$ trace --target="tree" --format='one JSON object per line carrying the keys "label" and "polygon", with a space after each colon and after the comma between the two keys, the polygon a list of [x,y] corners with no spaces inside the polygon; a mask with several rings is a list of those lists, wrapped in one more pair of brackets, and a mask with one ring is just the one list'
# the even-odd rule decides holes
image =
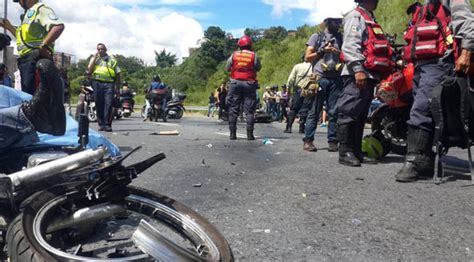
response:
{"label": "tree", "polygon": [[164,49],[160,52],[154,51],[155,53],[155,59],[157,67],[161,68],[165,68],[174,66],[176,64],[177,60],[176,56],[175,54],[167,53],[165,49]]}
{"label": "tree", "polygon": [[274,41],[279,41],[285,38],[288,34],[287,30],[283,27],[282,26],[278,26],[276,27],[271,27],[268,29],[264,31],[264,38],[270,40]]}
{"label": "tree", "polygon": [[207,28],[207,29],[204,33],[205,38],[210,39],[208,40],[225,39],[226,37],[226,33],[220,27],[216,26],[211,26]]}
{"label": "tree", "polygon": [[114,57],[117,61],[118,66],[123,70],[121,71],[127,72],[127,74],[132,74],[136,72],[145,68],[145,65],[143,60],[139,58],[133,56],[129,57],[126,57],[122,55],[115,55]]}

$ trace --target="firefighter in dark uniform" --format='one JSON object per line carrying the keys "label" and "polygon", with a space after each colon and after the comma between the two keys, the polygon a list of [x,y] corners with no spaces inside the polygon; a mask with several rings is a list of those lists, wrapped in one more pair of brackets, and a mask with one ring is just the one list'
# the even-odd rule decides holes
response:
{"label": "firefighter in dark uniform", "polygon": [[405,38],[408,43],[404,53],[404,59],[415,63],[415,75],[413,81],[413,89],[414,101],[408,122],[407,153],[404,165],[395,177],[397,182],[414,182],[421,174],[431,175],[434,170],[435,153],[432,149],[434,130],[434,124],[431,113],[429,98],[434,88],[442,82],[445,75],[451,74],[454,69],[454,63],[453,46],[455,38],[460,40],[461,54],[456,63],[456,70],[467,72],[471,59],[471,53],[474,49],[474,19],[469,0],[426,0],[424,5],[418,6],[413,16],[412,26],[406,31]]}
{"label": "firefighter in dark uniform", "polygon": [[18,63],[18,67],[20,71],[22,91],[26,92],[33,95],[36,89],[35,74],[37,61],[41,58],[47,58],[52,60],[52,56],[54,48],[54,43],[60,36],[64,29],[64,25],[59,19],[51,8],[37,0],[15,0],[12,2],[17,2],[24,8],[25,12],[23,16],[21,26],[15,27],[6,19],[1,19],[0,25],[16,36],[18,55],[19,53]]}
{"label": "firefighter in dark uniform", "polygon": [[226,70],[230,72],[230,85],[226,100],[229,108],[229,118],[230,140],[236,140],[237,119],[240,113],[241,105],[243,105],[243,110],[246,114],[247,134],[247,140],[256,140],[253,133],[254,129],[254,122],[256,106],[256,90],[258,87],[258,83],[256,78],[257,74],[261,67],[260,61],[255,52],[251,51],[252,45],[251,37],[244,36],[239,39],[238,44],[240,48],[240,51],[235,51],[227,61]]}
{"label": "firefighter in dark uniform", "polygon": [[353,166],[360,166],[362,162],[369,163],[373,163],[372,160],[364,156],[361,152],[361,145],[364,127],[372,98],[373,98],[374,88],[379,81],[382,75],[391,72],[394,65],[391,60],[392,48],[387,40],[381,27],[375,20],[372,12],[377,8],[378,0],[354,0],[358,3],[358,7],[347,15],[344,20],[344,36],[342,50],[344,57],[345,65],[342,72],[344,87],[343,92],[336,105],[338,118],[337,123],[337,134],[339,142],[339,163],[344,165]]}

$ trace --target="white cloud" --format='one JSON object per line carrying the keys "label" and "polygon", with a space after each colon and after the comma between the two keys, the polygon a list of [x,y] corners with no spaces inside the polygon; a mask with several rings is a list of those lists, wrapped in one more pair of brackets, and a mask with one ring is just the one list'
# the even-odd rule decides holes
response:
{"label": "white cloud", "polygon": [[[63,22],[66,28],[56,44],[56,50],[72,54],[78,59],[82,59],[96,52],[96,44],[102,42],[107,45],[110,54],[121,54],[125,56],[136,56],[148,63],[154,63],[154,50],[159,51],[165,49],[180,58],[188,55],[188,48],[196,46],[198,40],[202,38],[204,30],[200,24],[189,14],[178,13],[169,8],[162,8],[154,9],[150,7],[151,3],[175,5],[180,4],[197,4],[201,0],[163,0],[159,1],[141,0],[110,0],[98,1],[94,0],[68,1],[67,5],[64,0],[49,0],[47,4],[52,7]],[[20,24],[19,15],[22,11],[17,5],[9,4],[9,19],[14,24]],[[205,14],[193,14],[197,16]],[[120,9],[116,6],[120,5]]]}
{"label": "white cloud", "polygon": [[322,22],[325,18],[329,17],[340,16],[345,13],[352,9],[355,5],[353,0],[285,0],[262,0],[263,3],[272,6],[272,14],[276,17],[280,18],[287,14],[291,13],[292,10],[303,10],[308,12],[308,15],[305,20],[309,23],[316,24]]}

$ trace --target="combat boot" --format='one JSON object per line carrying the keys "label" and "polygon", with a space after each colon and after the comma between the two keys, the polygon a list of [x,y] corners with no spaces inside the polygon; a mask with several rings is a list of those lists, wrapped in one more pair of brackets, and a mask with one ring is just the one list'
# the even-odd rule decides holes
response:
{"label": "combat boot", "polygon": [[304,145],[303,149],[306,151],[311,152],[316,152],[317,150],[316,146],[314,145],[312,141],[306,141],[305,140]]}
{"label": "combat boot", "polygon": [[288,116],[286,127],[285,131],[283,132],[286,133],[292,133],[292,125],[294,121],[294,117]]}
{"label": "combat boot", "polygon": [[328,152],[337,152],[338,150],[338,143],[336,142],[329,142],[328,145]]}
{"label": "combat boot", "polygon": [[236,133],[236,129],[232,129],[231,127],[230,132],[230,140],[236,140],[237,138]]}
{"label": "combat boot", "polygon": [[37,62],[36,68],[39,73],[40,83],[31,101],[23,104],[21,108],[25,115],[38,132],[59,136],[65,134],[66,122],[65,110],[63,102],[64,92],[61,81],[59,77],[59,73],[52,60],[42,59]]}
{"label": "combat boot", "polygon": [[433,172],[434,164],[434,155],[431,149],[432,140],[432,136],[428,131],[421,129],[414,128],[409,126],[408,130],[407,143],[408,144],[407,153],[404,165],[400,171],[395,175],[396,182],[412,182],[417,181],[419,176],[424,173]]}
{"label": "combat boot", "polygon": [[255,138],[253,132],[255,130],[251,129],[247,129],[247,140],[255,140]]}
{"label": "combat boot", "polygon": [[337,133],[338,139],[340,144],[338,149],[339,151],[339,163],[343,165],[356,167],[361,166],[361,163],[354,153],[354,143],[353,124],[337,124]]}

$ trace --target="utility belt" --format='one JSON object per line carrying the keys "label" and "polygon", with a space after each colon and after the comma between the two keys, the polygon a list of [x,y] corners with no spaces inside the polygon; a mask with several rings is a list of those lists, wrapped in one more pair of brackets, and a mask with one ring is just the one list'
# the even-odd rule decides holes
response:
{"label": "utility belt", "polygon": [[312,73],[309,77],[309,81],[306,85],[301,87],[301,96],[304,97],[312,97],[316,96],[318,92],[320,87],[319,84],[319,80],[321,79],[321,75],[314,73]]}

